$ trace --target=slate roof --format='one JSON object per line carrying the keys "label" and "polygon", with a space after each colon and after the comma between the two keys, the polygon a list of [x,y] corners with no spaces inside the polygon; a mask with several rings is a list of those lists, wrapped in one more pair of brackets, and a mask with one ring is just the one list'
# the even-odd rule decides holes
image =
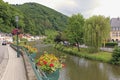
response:
{"label": "slate roof", "polygon": [[120,27],[120,18],[112,18],[110,22],[112,28],[113,27]]}

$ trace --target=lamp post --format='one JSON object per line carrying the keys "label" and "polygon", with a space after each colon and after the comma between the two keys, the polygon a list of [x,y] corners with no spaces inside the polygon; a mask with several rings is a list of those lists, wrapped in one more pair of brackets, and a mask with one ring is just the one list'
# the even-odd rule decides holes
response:
{"label": "lamp post", "polygon": [[16,25],[17,31],[17,41],[16,39],[17,45],[17,57],[20,57],[19,53],[18,40],[18,25],[19,17],[17,16],[15,16]]}

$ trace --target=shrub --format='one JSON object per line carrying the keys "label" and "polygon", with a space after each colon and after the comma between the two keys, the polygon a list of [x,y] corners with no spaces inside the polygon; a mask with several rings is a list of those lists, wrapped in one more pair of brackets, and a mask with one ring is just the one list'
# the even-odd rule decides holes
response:
{"label": "shrub", "polygon": [[111,63],[114,64],[120,64],[120,47],[115,47],[115,48],[112,55]]}
{"label": "shrub", "polygon": [[107,47],[114,47],[118,45],[118,43],[116,42],[108,42],[104,45]]}

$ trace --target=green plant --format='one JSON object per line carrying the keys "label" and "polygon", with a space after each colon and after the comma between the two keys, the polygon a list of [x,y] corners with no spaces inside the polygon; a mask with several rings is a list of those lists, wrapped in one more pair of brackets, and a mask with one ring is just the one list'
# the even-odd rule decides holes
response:
{"label": "green plant", "polygon": [[63,45],[64,49],[60,49],[62,46],[59,45],[56,47],[56,49],[64,52],[68,54],[71,54],[72,55],[81,57],[89,59],[96,60],[104,62],[110,62],[111,58],[112,58],[112,54],[109,52],[105,52],[99,51],[101,52],[93,53],[93,54],[89,52],[90,51],[86,48],[82,48],[81,47],[80,52],[78,52],[76,47],[72,48],[68,47],[70,48],[66,47],[64,47]]}
{"label": "green plant", "polygon": [[111,63],[114,64],[120,64],[120,47],[115,47],[115,48],[112,55]]}
{"label": "green plant", "polygon": [[116,42],[109,42],[105,43],[105,46],[108,47],[114,47],[118,45],[118,43]]}

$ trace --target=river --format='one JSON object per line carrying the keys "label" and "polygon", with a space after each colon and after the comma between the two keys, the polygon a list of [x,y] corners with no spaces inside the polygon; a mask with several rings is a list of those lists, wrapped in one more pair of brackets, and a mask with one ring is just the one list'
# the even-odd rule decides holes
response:
{"label": "river", "polygon": [[53,48],[49,45],[45,46],[47,45],[42,45],[38,44],[36,46],[39,50],[40,54],[42,54],[44,50],[45,51],[46,51],[50,53],[57,53],[60,57],[60,55],[64,55],[67,56],[65,60],[65,66],[64,68],[60,70],[60,79],[58,80],[120,80],[120,67],[118,66],[105,63],[104,63],[97,61],[89,60],[82,58],[78,58],[80,57],[73,56],[63,53],[60,52]]}

